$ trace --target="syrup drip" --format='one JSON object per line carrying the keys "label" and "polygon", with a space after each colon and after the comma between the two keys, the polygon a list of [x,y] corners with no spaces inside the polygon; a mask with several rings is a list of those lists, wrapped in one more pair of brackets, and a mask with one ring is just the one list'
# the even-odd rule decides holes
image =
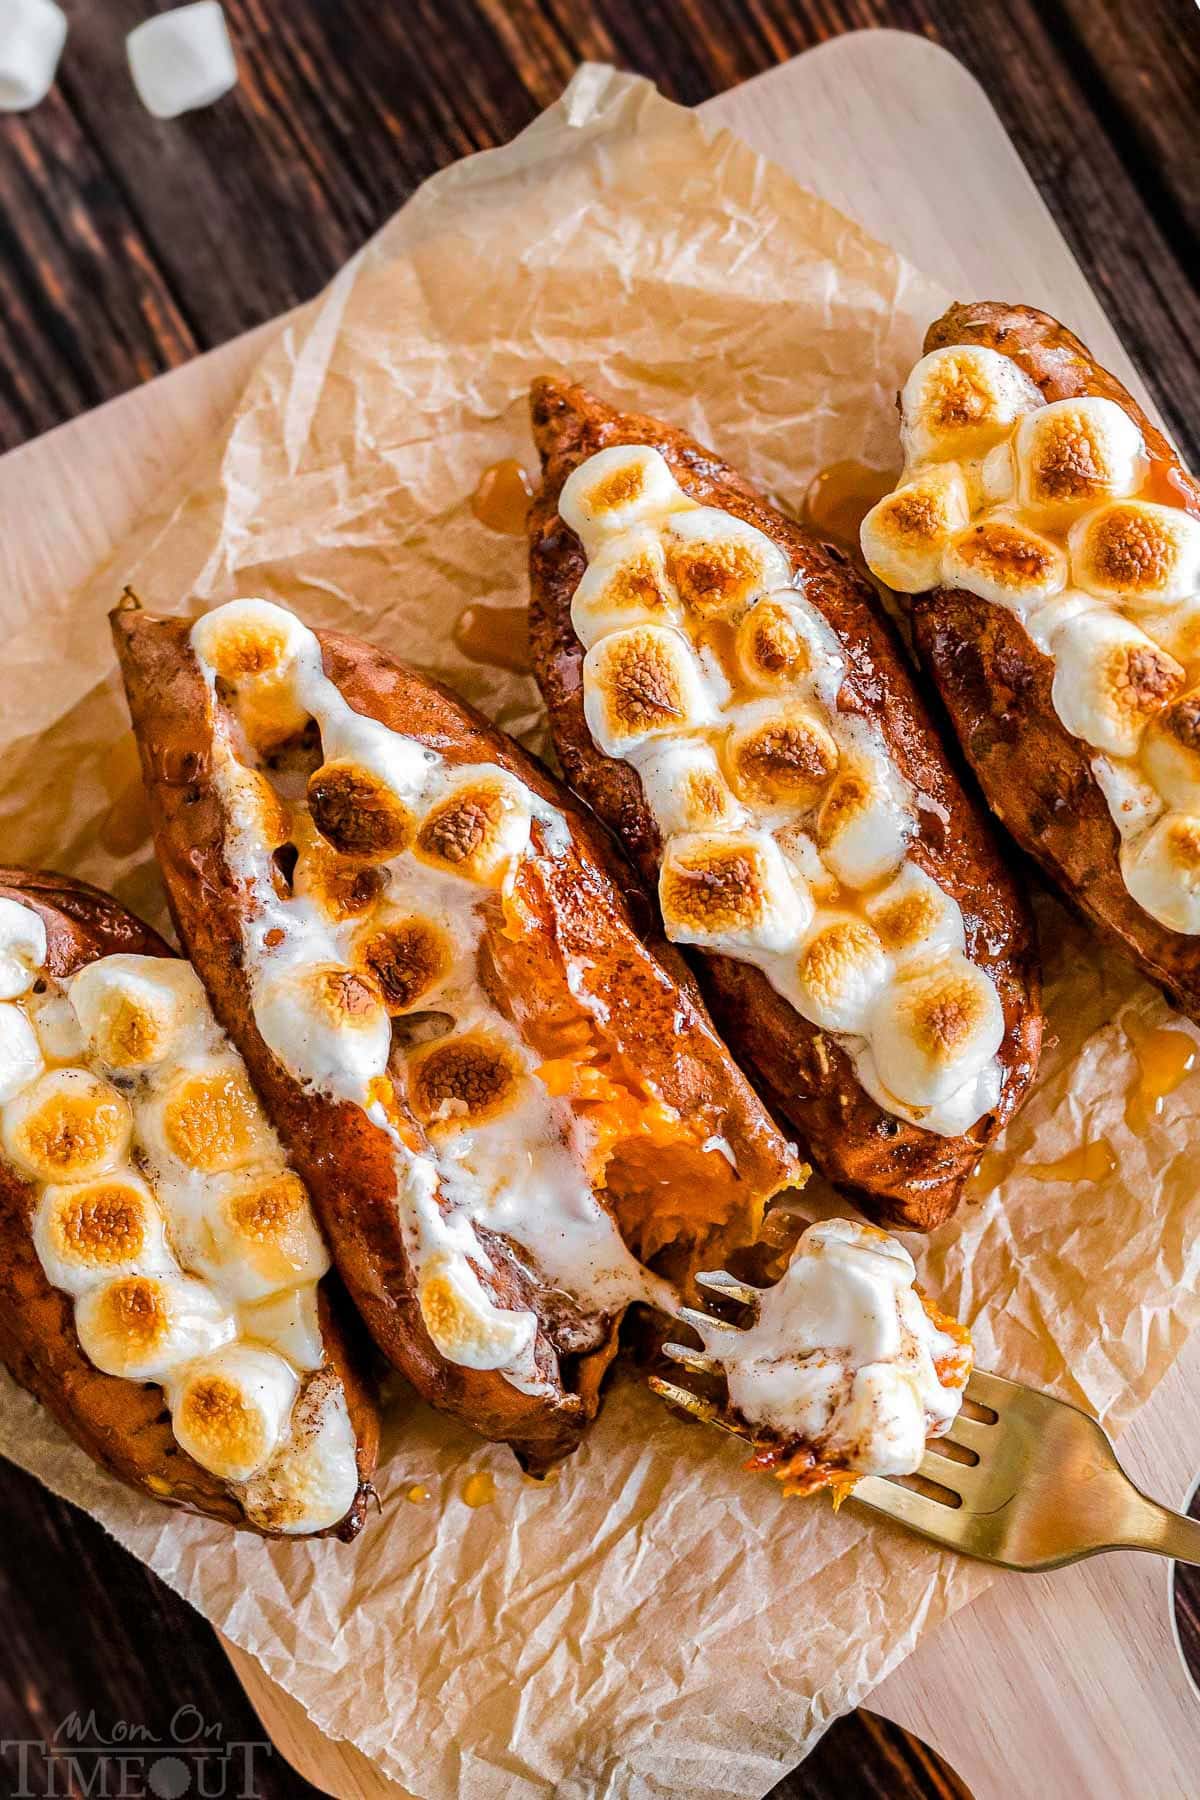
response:
{"label": "syrup drip", "polygon": [[496,1486],[494,1476],[489,1471],[480,1471],[469,1476],[463,1486],[462,1498],[469,1507],[478,1508],[492,1503],[496,1497]]}
{"label": "syrup drip", "polygon": [[487,607],[472,604],[463,609],[453,629],[453,641],[461,653],[472,661],[500,668],[517,674],[529,674],[531,667],[527,606]]}
{"label": "syrup drip", "polygon": [[429,1489],[422,1484],[413,1484],[406,1491],[405,1499],[414,1504],[421,1504],[427,1501],[430,1497]]}
{"label": "syrup drip", "polygon": [[853,458],[832,463],[817,473],[804,496],[801,512],[801,522],[817,536],[855,555],[860,556],[859,537],[862,520],[875,504],[895,488],[899,472],[877,469]]}
{"label": "syrup drip", "polygon": [[1029,1164],[1026,1173],[1040,1181],[1060,1183],[1096,1182],[1111,1174],[1117,1165],[1117,1158],[1106,1138],[1101,1137],[1078,1146],[1056,1161],[1048,1164]]}
{"label": "syrup drip", "polygon": [[529,477],[520,463],[514,459],[505,459],[489,466],[483,473],[470,501],[472,513],[486,527],[505,535],[524,536],[533,489]]}
{"label": "syrup drip", "polygon": [[1129,1129],[1137,1135],[1143,1135],[1163,1110],[1165,1098],[1175,1091],[1195,1065],[1197,1050],[1196,1042],[1184,1031],[1174,1028],[1150,1028],[1134,1016],[1121,1021],[1138,1063],[1138,1076],[1126,1098],[1125,1121]]}

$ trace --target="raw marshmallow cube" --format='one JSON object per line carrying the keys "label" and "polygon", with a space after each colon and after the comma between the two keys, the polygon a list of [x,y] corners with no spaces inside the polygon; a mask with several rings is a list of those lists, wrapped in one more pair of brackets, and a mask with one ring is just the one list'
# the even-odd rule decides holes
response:
{"label": "raw marshmallow cube", "polygon": [[239,76],[221,5],[215,0],[198,0],[194,3],[151,18],[133,30],[127,38],[127,52],[134,85],[143,104],[155,117],[167,119],[211,104],[235,86]]}
{"label": "raw marshmallow cube", "polygon": [[0,111],[28,110],[44,98],[53,83],[67,32],[67,18],[53,0],[0,0]]}

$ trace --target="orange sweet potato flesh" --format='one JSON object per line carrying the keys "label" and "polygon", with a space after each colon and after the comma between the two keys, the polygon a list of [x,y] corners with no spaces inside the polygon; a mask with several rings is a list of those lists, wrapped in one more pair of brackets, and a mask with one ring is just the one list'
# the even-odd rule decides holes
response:
{"label": "orange sweet potato flesh", "polygon": [[532,427],[543,465],[543,480],[529,516],[533,668],[548,707],[557,752],[570,785],[612,830],[650,887],[655,886],[662,845],[635,770],[598,750],[585,723],[582,687],[583,649],[571,627],[570,602],[587,563],[579,540],[557,515],[558,495],[574,467],[611,444],[648,444],[660,450],[688,495],[755,525],[783,549],[846,651],[860,708],[877,717],[895,762],[919,796],[919,828],[911,858],[957,900],[963,912],[969,954],[994,980],[1004,1008],[1003,1083],[998,1107],[964,1136],[943,1138],[886,1114],[861,1088],[849,1058],[834,1039],[806,1021],[755,967],[716,953],[692,954],[710,1010],[734,1053],[774,1109],[794,1127],[814,1164],[876,1219],[920,1230],[932,1229],[952,1213],[981,1150],[1005,1127],[1033,1081],[1041,1042],[1040,977],[1032,918],[1020,883],[1002,858],[984,812],[953,767],[873,590],[842,557],[776,510],[718,455],[660,419],[619,412],[579,386],[542,378],[532,388]]}
{"label": "orange sweet potato flesh", "polygon": [[[72,1298],[47,1281],[33,1243],[30,1226],[37,1193],[0,1157],[0,1360],[98,1464],[131,1486],[168,1505],[258,1532],[224,1483],[189,1457],[175,1440],[161,1387],[104,1374],[87,1361],[74,1329]],[[0,896],[34,906],[47,927],[47,973],[64,980],[89,963],[109,954],[174,955],[158,935],[100,890],[63,875],[0,867]],[[378,1451],[379,1421],[377,1406],[352,1337],[343,1328],[336,1302],[323,1282],[320,1297],[320,1320],[328,1357],[341,1378],[356,1439],[359,1487],[353,1506],[341,1522],[320,1535],[352,1539],[363,1526]]]}
{"label": "orange sweet potato flesh", "polygon": [[[1092,769],[1089,748],[1065,730],[1050,695],[1054,667],[1011,613],[963,590],[941,588],[912,598],[914,638],[991,808],[1017,843],[1038,862],[1066,899],[1191,1017],[1200,1020],[1200,940],[1162,926],[1136,903],[1125,886],[1119,863],[1120,838]],[[1144,435],[1152,465],[1145,496],[1200,515],[1200,485],[1180,464],[1171,446],[1117,379],[1095,362],[1082,343],[1053,317],[1029,307],[979,302],[952,306],[927,332],[925,352],[958,344],[979,344],[1011,357],[1038,386],[1047,402],[1092,394],[1116,401],[1136,420]]]}
{"label": "orange sweet potato flesh", "polygon": [[[319,632],[325,671],[354,709],[437,749],[451,764],[495,763],[561,810],[571,826],[571,848],[561,860],[530,859],[508,905],[490,915],[481,953],[481,978],[566,1090],[613,1120],[628,1108],[597,1175],[631,1244],[676,1276],[754,1235],[765,1200],[798,1175],[796,1158],[724,1048],[683,965],[669,951],[643,942],[627,896],[637,885],[605,837],[537,763],[450,692],[378,650],[339,633]],[[180,935],[312,1195],[343,1278],[376,1343],[427,1400],[488,1437],[509,1442],[527,1468],[539,1471],[575,1447],[598,1405],[600,1379],[614,1352],[618,1319],[589,1332],[506,1240],[487,1241],[493,1271],[480,1273],[498,1303],[538,1313],[537,1366],[552,1393],[523,1394],[498,1371],[469,1369],[443,1358],[426,1332],[402,1232],[393,1145],[361,1109],[301,1087],[265,1047],[254,1021],[241,954],[244,894],[225,865],[223,809],[212,782],[206,688],[188,641],[189,620],[156,618],[127,603],[113,615],[114,633],[141,754],[158,854]],[[657,1182],[621,1181],[629,1145],[666,1108],[678,1117],[660,1145]],[[695,1181],[694,1141],[713,1134],[727,1140],[738,1172],[709,1154],[703,1183]],[[603,1027],[573,1000],[565,977],[568,965],[594,990]]]}

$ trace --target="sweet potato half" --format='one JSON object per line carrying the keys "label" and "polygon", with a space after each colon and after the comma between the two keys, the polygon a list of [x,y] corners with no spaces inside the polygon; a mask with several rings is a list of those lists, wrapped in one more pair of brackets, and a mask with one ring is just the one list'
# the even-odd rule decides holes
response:
{"label": "sweet potato half", "polygon": [[[562,815],[570,836],[565,849],[550,855],[537,827],[511,888],[484,896],[476,986],[539,1061],[540,1077],[587,1119],[597,1160],[596,1191],[636,1257],[656,1274],[686,1285],[688,1275],[754,1235],[765,1200],[800,1174],[795,1157],[722,1045],[681,961],[648,937],[635,883],[604,837],[539,765],[451,693],[366,643],[332,632],[316,633],[322,670],[352,712],[437,753],[448,767],[507,773]],[[615,1349],[619,1316],[566,1293],[503,1230],[489,1230],[474,1270],[493,1307],[536,1315],[534,1392],[513,1384],[498,1367],[467,1366],[437,1348],[423,1314],[399,1184],[394,1134],[418,1144],[427,1125],[408,1102],[422,1031],[437,1050],[438,1000],[416,1013],[394,993],[392,1134],[361,1105],[305,1084],[268,1047],[256,1023],[245,929],[256,902],[229,864],[229,817],[214,772],[214,731],[230,723],[221,680],[210,691],[192,645],[190,620],[154,617],[127,600],[112,621],[147,786],[157,849],[180,935],[317,1205],[339,1269],[378,1346],[428,1400],[490,1438],[508,1441],[528,1468],[541,1469],[574,1447],[598,1404],[600,1381]],[[269,787],[283,762],[308,772],[308,802],[285,799],[277,861],[285,884],[297,854],[288,829],[317,832],[328,902],[340,918],[370,911],[398,847],[364,799],[366,782],[334,804],[334,784],[319,773],[322,747],[302,726],[295,741],[276,743],[256,764]],[[392,975],[378,964],[363,977],[373,1006]]]}
{"label": "sweet potato half", "polygon": [[[30,1233],[38,1190],[0,1153],[0,1360],[99,1465],[131,1486],[165,1504],[268,1535],[277,1533],[248,1519],[232,1487],[189,1456],[176,1439],[161,1385],[103,1373],[85,1355],[75,1328],[72,1296],[49,1283]],[[97,959],[120,953],[157,957],[173,956],[166,943],[108,895],[80,881],[54,874],[0,867],[0,898],[32,908],[44,923],[48,945],[43,977],[63,982]],[[364,1522],[378,1450],[379,1421],[376,1403],[353,1340],[342,1327],[345,1301],[330,1294],[327,1281],[321,1284],[318,1305],[326,1363],[309,1381],[328,1379],[331,1370],[341,1382],[356,1446],[358,1493],[342,1520],[318,1535],[353,1539]]]}
{"label": "sweet potato half", "polygon": [[662,420],[619,411],[577,385],[543,378],[532,389],[532,426],[543,467],[542,482],[530,513],[531,635],[535,672],[548,707],[557,752],[570,785],[612,830],[651,889],[657,881],[663,845],[636,771],[598,749],[584,714],[582,646],[572,626],[571,600],[587,566],[583,546],[557,511],[563,484],[586,459],[614,445],[646,445],[660,452],[687,497],[753,525],[785,553],[807,599],[820,611],[842,645],[849,671],[837,708],[877,719],[892,759],[917,796],[919,832],[909,857],[957,901],[964,919],[968,957],[992,978],[1004,1009],[999,1103],[963,1136],[943,1137],[886,1112],[862,1088],[850,1058],[834,1036],[807,1021],[756,966],[710,950],[690,953],[714,1018],[737,1057],[773,1108],[794,1127],[813,1163],[875,1218],[927,1231],[950,1215],[984,1146],[1004,1128],[1033,1080],[1041,1040],[1040,978],[1031,913],[1018,881],[999,851],[986,816],[951,764],[873,590],[841,555],[779,512],[721,457]]}

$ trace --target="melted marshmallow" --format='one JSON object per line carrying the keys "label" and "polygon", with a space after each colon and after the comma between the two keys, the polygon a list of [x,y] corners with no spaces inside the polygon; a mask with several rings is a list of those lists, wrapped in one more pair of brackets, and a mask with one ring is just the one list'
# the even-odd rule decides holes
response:
{"label": "melted marshmallow", "polygon": [[[915,801],[874,721],[838,707],[848,666],[839,640],[823,616],[794,585],[790,561],[763,532],[728,513],[695,504],[678,486],[663,455],[648,446],[617,446],[595,454],[575,469],[561,490],[559,513],[583,541],[589,564],[572,600],[572,623],[587,652],[583,667],[584,716],[598,748],[634,767],[664,843],[658,895],[668,937],[753,963],[806,1019],[839,1037],[869,1093],[888,1111],[946,1136],[965,1132],[998,1103],[1001,1086],[999,1004],[992,983],[968,960],[959,906],[908,860],[916,830]],[[992,999],[960,1009],[952,1039],[926,1052],[935,1007],[921,1001],[903,966],[916,953],[937,962],[951,990],[982,984]],[[969,518],[966,484],[951,466],[933,471],[922,499],[948,530]],[[870,923],[880,893],[903,883],[909,903],[906,931],[885,941]],[[993,383],[995,404],[1011,419],[1023,393],[998,357]]]}
{"label": "melted marshmallow", "polygon": [[[570,838],[564,818],[508,772],[492,765],[455,766],[420,743],[354,712],[324,672],[318,639],[291,615],[264,601],[244,600],[219,608],[194,626],[191,643],[213,693],[213,770],[229,819],[225,859],[249,895],[242,928],[256,1022],[267,1044],[296,1080],[363,1109],[394,1146],[400,1220],[426,1328],[442,1356],[465,1367],[496,1370],[522,1392],[553,1392],[535,1360],[538,1320],[533,1312],[498,1303],[485,1278],[497,1265],[480,1232],[500,1234],[531,1260],[538,1276],[576,1299],[594,1320],[610,1317],[638,1298],[674,1307],[671,1291],[636,1262],[588,1175],[589,1144],[568,1100],[550,1094],[519,1034],[489,1001],[477,973],[487,902],[508,892],[525,856],[561,856]],[[263,719],[317,722],[324,761],[299,796],[277,770],[273,797],[254,768],[256,733]],[[427,1010],[434,1015],[432,1038],[393,1052],[393,1022]],[[302,846],[289,893],[275,880],[271,854],[289,835]],[[423,1127],[417,1146],[397,1127],[393,1083]],[[365,890],[339,888],[336,870],[351,858],[373,876]],[[215,702],[218,676],[234,694],[234,718]],[[627,490],[618,503],[634,517],[638,496]],[[278,795],[286,795],[291,821],[278,818]]]}
{"label": "melted marshmallow", "polygon": [[[73,1297],[79,1345],[95,1367],[120,1378],[163,1384],[177,1440],[196,1460],[231,1486],[251,1522],[289,1534],[324,1530],[345,1517],[358,1491],[356,1445],[341,1381],[325,1360],[315,1296],[329,1262],[302,1185],[290,1170],[190,965],[177,960],[118,954],[89,963],[64,985],[42,976],[46,937],[37,913],[8,901],[0,903],[0,949],[20,968],[19,997],[0,1004],[0,1139],[15,1170],[38,1189],[31,1225],[34,1245],[48,1281]],[[302,1377],[312,1371],[322,1393],[319,1413],[312,1409]]]}
{"label": "melted marshmallow", "polygon": [[[903,390],[901,434],[907,461],[899,486],[868,513],[862,528],[862,549],[875,575],[903,593],[945,586],[964,589],[1012,611],[1053,666],[1052,703],[1065,729],[1093,752],[1091,764],[1121,838],[1120,865],[1127,890],[1158,922],[1187,935],[1200,934],[1200,881],[1195,846],[1200,840],[1200,635],[1195,628],[1200,590],[1200,521],[1181,508],[1141,498],[1152,468],[1140,428],[1123,406],[1104,396],[1082,396],[1048,403],[1012,360],[984,346],[959,345],[932,352],[919,361]],[[934,504],[949,492],[956,504]]]}
{"label": "melted marshmallow", "polygon": [[742,1332],[701,1328],[706,1350],[725,1374],[731,1408],[751,1426],[812,1449],[821,1461],[859,1473],[883,1476],[913,1473],[924,1456],[927,1437],[946,1431],[957,1413],[970,1367],[969,1348],[934,1324],[914,1286],[915,1266],[903,1245],[875,1229],[838,1218],[806,1228],[780,1281],[763,1292],[756,1321]]}

